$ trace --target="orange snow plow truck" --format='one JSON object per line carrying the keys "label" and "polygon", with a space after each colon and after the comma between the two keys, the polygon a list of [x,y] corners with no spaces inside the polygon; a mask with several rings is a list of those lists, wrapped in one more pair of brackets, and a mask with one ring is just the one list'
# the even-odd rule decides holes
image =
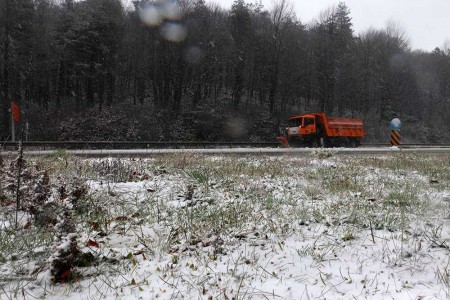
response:
{"label": "orange snow plow truck", "polygon": [[288,124],[283,136],[277,138],[284,146],[334,147],[356,147],[360,145],[361,138],[366,136],[362,119],[334,118],[327,117],[324,113],[299,114],[288,119]]}

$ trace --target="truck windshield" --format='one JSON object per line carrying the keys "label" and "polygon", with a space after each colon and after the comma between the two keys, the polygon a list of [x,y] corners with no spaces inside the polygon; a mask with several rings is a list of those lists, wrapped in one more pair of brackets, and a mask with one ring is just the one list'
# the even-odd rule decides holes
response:
{"label": "truck windshield", "polygon": [[302,123],[302,118],[297,118],[295,119],[290,119],[288,122],[288,127],[299,127]]}

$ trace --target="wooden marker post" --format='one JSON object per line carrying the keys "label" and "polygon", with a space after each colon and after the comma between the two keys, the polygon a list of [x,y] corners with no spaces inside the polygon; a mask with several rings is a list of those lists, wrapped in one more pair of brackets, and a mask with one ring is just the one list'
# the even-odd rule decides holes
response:
{"label": "wooden marker post", "polygon": [[12,137],[12,141],[15,142],[15,124],[18,124],[20,121],[20,111],[19,107],[16,103],[12,102],[11,103],[11,123]]}

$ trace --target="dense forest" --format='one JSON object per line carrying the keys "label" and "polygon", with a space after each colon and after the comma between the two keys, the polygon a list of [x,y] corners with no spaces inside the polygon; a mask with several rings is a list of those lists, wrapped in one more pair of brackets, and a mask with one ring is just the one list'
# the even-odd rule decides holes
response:
{"label": "dense forest", "polygon": [[387,133],[390,119],[398,116],[403,122],[403,136],[406,141],[435,142],[450,142],[450,49],[443,47],[427,52],[411,49],[406,33],[392,24],[355,35],[350,10],[344,3],[324,9],[314,22],[306,24],[296,17],[291,4],[286,0],[279,0],[270,8],[235,0],[230,10],[199,0],[136,0],[128,8],[119,0],[0,0],[0,82],[1,86],[0,140],[11,139],[9,110],[13,101],[21,108],[21,120],[18,126],[19,138],[29,122],[29,140],[130,140],[175,141],[273,141],[288,117],[298,113],[323,111],[333,116],[363,118],[368,132],[367,141],[388,141]]}

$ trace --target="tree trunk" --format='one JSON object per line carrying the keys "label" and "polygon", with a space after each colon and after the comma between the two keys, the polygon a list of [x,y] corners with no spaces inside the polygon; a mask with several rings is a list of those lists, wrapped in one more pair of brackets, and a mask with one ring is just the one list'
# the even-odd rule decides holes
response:
{"label": "tree trunk", "polygon": [[107,91],[107,105],[108,107],[111,106],[114,100],[115,84],[115,79],[113,74],[110,70],[107,75],[108,90]]}
{"label": "tree trunk", "polygon": [[65,96],[65,93],[63,91],[63,85],[64,63],[62,57],[60,59],[58,70],[57,80],[56,87],[56,93],[55,91],[56,99],[56,110],[59,110],[61,106],[61,99],[64,94]]}
{"label": "tree trunk", "polygon": [[271,77],[269,95],[269,110],[272,115],[274,112],[276,97],[278,90],[278,62],[275,63],[275,68]]}
{"label": "tree trunk", "polygon": [[5,16],[8,18],[5,22],[5,36],[3,48],[3,53],[4,65],[3,74],[2,97],[1,101],[0,101],[2,125],[1,127],[4,131],[0,131],[0,138],[2,134],[5,138],[9,135],[10,125],[10,117],[9,110],[11,103],[9,92],[9,39],[8,37],[10,33],[9,20],[8,16],[10,8],[10,0],[6,0],[6,6]]}
{"label": "tree trunk", "polygon": [[92,104],[94,104],[94,99],[93,84],[91,76],[89,76],[87,77],[86,90],[86,97],[87,103]]}
{"label": "tree trunk", "polygon": [[98,96],[99,104],[98,102],[99,108],[99,112],[101,112],[103,108],[104,99],[105,87],[105,80],[104,75],[100,75],[99,78],[100,76],[98,83]]}
{"label": "tree trunk", "polygon": [[139,102],[141,106],[144,104],[145,92],[145,83],[143,78],[142,77],[138,77],[138,80],[137,85],[138,83],[137,91]]}

